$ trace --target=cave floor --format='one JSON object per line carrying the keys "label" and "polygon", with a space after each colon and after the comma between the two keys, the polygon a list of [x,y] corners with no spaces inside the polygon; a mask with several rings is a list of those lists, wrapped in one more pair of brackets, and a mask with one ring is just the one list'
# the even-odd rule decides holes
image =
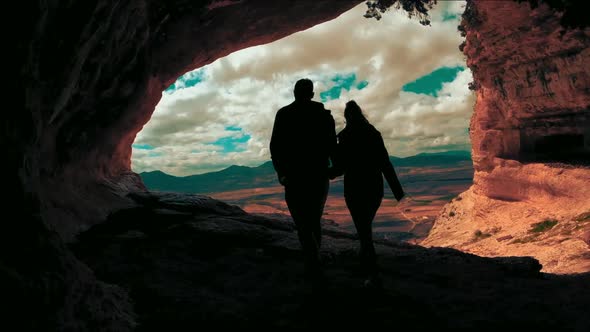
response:
{"label": "cave floor", "polygon": [[245,213],[238,208],[199,195],[152,193],[133,194],[139,206],[112,214],[107,222],[94,227],[82,234],[72,248],[78,257],[94,270],[99,279],[121,286],[128,291],[134,302],[139,331],[157,330],[180,331],[206,327],[225,328],[276,328],[295,330],[311,328],[392,328],[405,326],[415,330],[495,330],[502,329],[534,331],[557,330],[587,331],[590,326],[590,317],[587,313],[590,303],[590,274],[568,275],[552,275],[539,272],[541,267],[535,259],[524,257],[485,258],[446,248],[426,248],[399,242],[379,241],[376,246],[383,279],[383,288],[379,290],[364,288],[358,262],[358,242],[353,235],[328,224],[324,229],[322,255],[327,284],[319,289],[304,283],[301,255],[294,227],[288,222]]}

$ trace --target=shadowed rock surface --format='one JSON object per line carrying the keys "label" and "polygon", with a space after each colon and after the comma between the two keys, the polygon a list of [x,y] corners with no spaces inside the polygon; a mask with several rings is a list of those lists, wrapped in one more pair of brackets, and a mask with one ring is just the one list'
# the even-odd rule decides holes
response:
{"label": "shadowed rock surface", "polygon": [[125,331],[134,328],[133,310],[125,294],[116,287],[97,280],[90,269],[74,257],[64,244],[95,223],[102,222],[111,211],[133,207],[133,202],[125,196],[130,191],[145,189],[140,178],[130,170],[131,145],[136,134],[149,119],[164,89],[182,74],[240,49],[272,41],[336,17],[361,1],[357,0],[292,1],[242,0],[238,1],[210,0],[187,1],[183,0],[158,1],[146,0],[113,1],[103,0],[58,1],[14,1],[5,12],[21,26],[8,34],[4,44],[7,58],[6,77],[11,83],[7,89],[13,105],[0,116],[0,149],[4,152],[0,168],[4,178],[6,216],[0,236],[0,275],[3,312],[0,319],[6,326],[18,326],[19,330],[38,331]]}
{"label": "shadowed rock surface", "polygon": [[377,246],[383,273],[384,289],[380,291],[365,289],[358,268],[358,242],[353,234],[340,231],[334,226],[328,226],[324,232],[322,254],[327,282],[322,291],[315,291],[303,282],[303,268],[297,236],[292,222],[247,214],[239,209],[203,196],[184,194],[142,193],[132,195],[140,204],[132,209],[121,210],[111,215],[106,223],[95,226],[83,234],[73,248],[77,256],[91,267],[101,279],[127,288],[138,313],[138,330],[180,330],[184,327],[211,326],[217,327],[303,329],[316,325],[333,328],[394,327],[409,326],[413,329],[458,330],[489,330],[508,329],[585,331],[590,325],[590,316],[582,314],[590,304],[590,275],[562,276],[540,273],[539,261],[526,257],[484,258],[445,248],[426,248],[396,242],[380,241]]}
{"label": "shadowed rock surface", "polygon": [[136,135],[149,120],[165,89],[181,75],[241,49],[270,42],[332,19],[361,2],[357,0],[287,1],[248,0],[234,1],[204,0],[173,0],[169,1],[135,0],[116,2],[101,0],[84,1],[50,1],[33,4],[18,3],[12,14],[17,18],[22,16],[26,27],[9,47],[17,56],[13,83],[20,93],[14,95],[19,108],[13,113],[4,115],[7,123],[2,142],[19,154],[15,159],[26,190],[39,195],[41,217],[67,241],[73,239],[76,234],[101,221],[112,211],[130,206],[124,195],[130,191],[145,189],[139,177],[131,171],[131,147]]}

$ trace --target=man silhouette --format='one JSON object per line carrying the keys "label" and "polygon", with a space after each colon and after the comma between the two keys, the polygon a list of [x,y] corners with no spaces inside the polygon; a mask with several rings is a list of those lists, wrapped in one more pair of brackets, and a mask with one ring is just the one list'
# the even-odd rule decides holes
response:
{"label": "man silhouette", "polygon": [[279,110],[276,115],[270,145],[271,158],[280,183],[285,187],[285,199],[291,215],[297,227],[298,235],[304,254],[306,277],[313,279],[320,276],[319,255],[319,248],[321,244],[321,229],[320,222],[327,196],[329,184],[328,172],[331,156],[336,146],[335,123],[330,111],[325,109],[323,104],[311,100],[314,96],[312,80],[302,79],[296,82],[294,89],[295,101]]}

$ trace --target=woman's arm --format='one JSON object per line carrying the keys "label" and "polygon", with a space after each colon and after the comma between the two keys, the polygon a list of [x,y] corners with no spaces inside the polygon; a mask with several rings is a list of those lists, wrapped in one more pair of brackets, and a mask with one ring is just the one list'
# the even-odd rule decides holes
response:
{"label": "woman's arm", "polygon": [[383,139],[380,133],[378,135],[379,154],[381,161],[381,170],[386,180],[396,199],[396,200],[400,201],[405,195],[404,191],[398,178],[395,171],[394,167],[389,158],[389,155],[384,143]]}

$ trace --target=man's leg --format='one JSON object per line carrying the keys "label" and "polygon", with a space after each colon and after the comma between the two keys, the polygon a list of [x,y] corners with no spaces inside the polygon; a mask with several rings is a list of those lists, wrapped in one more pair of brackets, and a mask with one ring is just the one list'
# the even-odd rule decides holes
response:
{"label": "man's leg", "polygon": [[321,247],[321,220],[326,202],[329,189],[329,180],[322,181],[320,180],[318,184],[316,200],[313,202],[317,207],[315,211],[315,215],[312,217],[313,233],[318,249]]}
{"label": "man's leg", "polygon": [[300,243],[303,251],[306,269],[306,273],[310,275],[316,274],[319,270],[319,254],[318,245],[314,233],[314,225],[313,220],[314,218],[313,207],[310,203],[310,198],[309,187],[297,185],[289,185],[285,187],[285,199],[291,215],[297,227],[297,231]]}

